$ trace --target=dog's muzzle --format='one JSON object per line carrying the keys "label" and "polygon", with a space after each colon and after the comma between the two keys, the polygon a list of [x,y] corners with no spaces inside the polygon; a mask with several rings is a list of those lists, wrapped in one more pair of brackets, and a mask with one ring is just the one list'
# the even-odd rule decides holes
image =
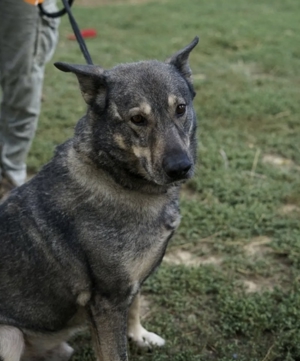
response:
{"label": "dog's muzzle", "polygon": [[185,152],[172,152],[172,154],[170,154],[166,155],[163,161],[163,168],[168,177],[173,181],[174,181],[186,178],[192,166],[192,162],[191,161]]}

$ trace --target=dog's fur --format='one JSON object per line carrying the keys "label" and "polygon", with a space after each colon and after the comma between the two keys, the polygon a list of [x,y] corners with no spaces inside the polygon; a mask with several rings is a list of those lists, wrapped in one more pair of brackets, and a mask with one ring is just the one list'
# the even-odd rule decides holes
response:
{"label": "dog's fur", "polygon": [[165,343],[162,338],[145,330],[140,324],[138,310],[139,305],[138,292],[143,282],[161,262],[168,242],[180,221],[178,201],[180,184],[193,175],[196,155],[196,119],[192,103],[194,93],[188,61],[189,54],[199,41],[196,39],[165,62],[149,61],[120,65],[107,71],[98,66],[55,64],[59,70],[76,73],[84,100],[88,105],[87,113],[77,124],[74,137],[58,147],[54,158],[28,183],[13,191],[10,196],[0,207],[0,359],[6,361],[33,360],[68,360],[73,349],[64,342],[86,322],[90,328],[97,358],[102,361],[127,360],[126,345],[126,334],[141,346]]}

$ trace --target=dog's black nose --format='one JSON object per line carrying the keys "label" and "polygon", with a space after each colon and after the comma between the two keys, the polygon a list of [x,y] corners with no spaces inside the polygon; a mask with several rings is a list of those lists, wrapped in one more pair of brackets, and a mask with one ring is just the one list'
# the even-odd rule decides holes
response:
{"label": "dog's black nose", "polygon": [[184,178],[185,176],[191,168],[192,164],[186,154],[184,154],[179,156],[173,155],[166,156],[163,162],[163,167],[167,175],[174,180]]}

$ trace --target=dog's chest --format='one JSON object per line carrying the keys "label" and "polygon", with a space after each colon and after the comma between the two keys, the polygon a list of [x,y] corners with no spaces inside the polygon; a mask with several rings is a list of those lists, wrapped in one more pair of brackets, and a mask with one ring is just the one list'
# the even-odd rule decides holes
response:
{"label": "dog's chest", "polygon": [[79,235],[82,243],[87,253],[87,258],[100,288],[110,293],[115,292],[114,285],[118,285],[118,290],[122,289],[125,293],[131,287],[138,287],[160,263],[163,257],[168,241],[179,224],[180,220],[178,194],[175,190],[167,194],[156,196],[138,196],[129,194],[126,198],[107,197],[98,209],[82,205],[77,217],[80,224]]}
{"label": "dog's chest", "polygon": [[160,262],[165,252],[166,247],[169,240],[180,223],[180,217],[178,205],[178,202],[174,202],[164,207],[163,211],[157,215],[157,218],[149,222],[141,223],[136,229],[136,242],[125,257],[124,262],[131,282],[140,284]]}

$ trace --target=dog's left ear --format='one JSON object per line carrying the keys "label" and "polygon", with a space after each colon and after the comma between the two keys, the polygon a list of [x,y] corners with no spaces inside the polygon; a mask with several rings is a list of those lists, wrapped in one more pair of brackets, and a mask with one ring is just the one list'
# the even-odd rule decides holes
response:
{"label": "dog's left ear", "polygon": [[186,78],[187,78],[189,81],[192,73],[188,61],[190,52],[191,52],[198,43],[200,39],[196,36],[191,43],[182,49],[166,60],[166,63],[170,64],[175,66],[180,73]]}
{"label": "dog's left ear", "polygon": [[92,105],[96,98],[100,93],[105,94],[106,90],[106,78],[104,74],[105,70],[99,66],[91,65],[80,65],[64,63],[60,62],[56,62],[54,65],[60,70],[66,72],[72,72],[77,76],[81,91],[83,97],[87,104]]}

